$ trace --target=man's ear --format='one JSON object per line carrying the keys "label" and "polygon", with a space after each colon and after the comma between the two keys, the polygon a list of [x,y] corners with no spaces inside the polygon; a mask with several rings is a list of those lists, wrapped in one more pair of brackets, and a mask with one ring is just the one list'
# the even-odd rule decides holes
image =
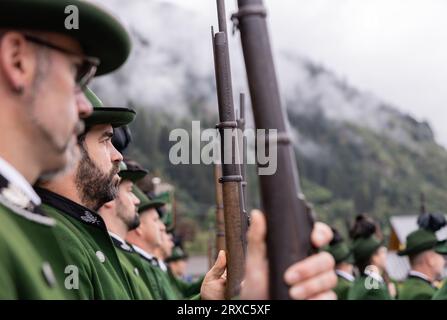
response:
{"label": "man's ear", "polygon": [[424,258],[425,262],[428,266],[433,267],[435,265],[435,261],[434,258],[435,252],[433,251],[429,251],[424,254]]}
{"label": "man's ear", "polygon": [[32,83],[34,76],[36,65],[36,57],[23,35],[17,32],[6,32],[0,39],[0,69],[5,79],[7,85],[13,90],[18,93],[22,93],[25,88]]}
{"label": "man's ear", "polygon": [[143,234],[143,230],[141,222],[141,221],[140,219],[140,225],[136,228],[133,230],[140,238]]}
{"label": "man's ear", "polygon": [[112,210],[115,206],[115,200],[111,200],[113,201],[110,201],[104,204],[103,207],[110,210],[111,208]]}

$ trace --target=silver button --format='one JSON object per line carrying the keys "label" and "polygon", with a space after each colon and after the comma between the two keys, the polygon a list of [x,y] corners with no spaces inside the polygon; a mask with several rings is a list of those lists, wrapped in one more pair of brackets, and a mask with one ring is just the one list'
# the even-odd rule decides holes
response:
{"label": "silver button", "polygon": [[101,263],[104,263],[105,261],[105,256],[103,252],[99,251],[97,251],[96,254],[97,257]]}
{"label": "silver button", "polygon": [[138,276],[139,276],[139,272],[138,268],[135,268],[134,271],[135,275]]}

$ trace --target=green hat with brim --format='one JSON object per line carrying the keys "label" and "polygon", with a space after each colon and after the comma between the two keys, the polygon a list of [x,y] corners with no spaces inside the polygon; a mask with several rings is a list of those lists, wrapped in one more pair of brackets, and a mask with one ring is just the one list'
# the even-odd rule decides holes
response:
{"label": "green hat with brim", "polygon": [[165,205],[165,203],[161,201],[157,200],[152,200],[147,197],[136,185],[134,185],[132,191],[135,195],[140,201],[140,203],[138,207],[138,211],[141,215],[144,211],[151,208],[156,209]]}
{"label": "green hat with brim", "polygon": [[173,262],[180,260],[184,260],[188,258],[188,256],[181,247],[177,246],[173,248],[172,255],[166,259],[167,264],[168,263]]}
{"label": "green hat with brim", "polygon": [[128,180],[134,182],[134,183],[140,180],[145,177],[148,173],[147,171],[142,169],[136,168],[132,168],[128,166],[127,165],[124,161],[121,161],[120,166],[120,170],[118,174],[122,179],[123,180]]}
{"label": "green hat with brim", "polygon": [[383,242],[372,235],[366,238],[358,238],[353,241],[352,248],[353,258],[356,263],[365,261],[371,258],[376,251],[378,249],[383,246]]}
{"label": "green hat with brim", "polygon": [[90,88],[85,88],[84,93],[87,98],[93,107],[93,111],[91,115],[84,120],[86,127],[91,127],[95,125],[108,124],[112,125],[113,128],[120,127],[126,125],[130,123],[135,119],[136,113],[133,109],[126,108],[104,107],[102,102]]}
{"label": "green hat with brim", "polygon": [[339,242],[339,243],[332,245],[328,246],[325,250],[330,253],[333,257],[335,261],[336,265],[337,264],[344,262],[352,264],[354,261],[352,253],[350,249],[347,244],[343,242]]}
{"label": "green hat with brim", "polygon": [[[80,42],[85,55],[99,58],[101,62],[97,70],[97,75],[103,75],[115,70],[125,63],[130,53],[131,43],[129,34],[123,25],[110,13],[101,7],[86,1],[76,0],[0,0],[0,29],[54,32],[69,36]],[[66,29],[66,23],[73,23],[72,16],[74,17],[78,11],[78,28]]]}
{"label": "green hat with brim", "polygon": [[[162,221],[165,225],[168,231],[173,231],[174,227],[174,219],[172,209],[170,210],[165,207],[161,207],[156,210],[159,212],[160,217],[162,217]],[[162,192],[153,197],[154,200],[162,201],[165,205],[171,203],[171,197],[169,192]]]}
{"label": "green hat with brim", "polygon": [[429,230],[423,229],[419,229],[414,231],[407,236],[405,249],[399,251],[398,254],[399,256],[410,255],[415,255],[427,250],[433,250],[438,253],[443,255],[447,255],[447,247],[446,240],[438,241],[435,233]]}
{"label": "green hat with brim", "polygon": [[442,240],[444,241],[439,241],[437,245],[435,246],[433,250],[437,253],[443,255],[447,255],[447,240]]}
{"label": "green hat with brim", "polygon": [[165,193],[161,193],[152,197],[152,200],[158,202],[163,203],[163,206],[158,207],[157,210],[162,221],[168,229],[171,224],[172,224],[172,220],[171,213],[167,211],[165,205],[168,204],[168,198],[166,198]]}

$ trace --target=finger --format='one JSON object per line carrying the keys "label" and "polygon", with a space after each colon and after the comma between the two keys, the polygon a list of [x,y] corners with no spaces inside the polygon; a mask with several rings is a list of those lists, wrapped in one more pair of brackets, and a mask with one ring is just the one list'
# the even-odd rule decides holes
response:
{"label": "finger", "polygon": [[298,285],[291,287],[289,291],[291,298],[300,300],[309,298],[331,290],[337,283],[337,279],[336,275],[334,271],[328,271],[303,282]]}
{"label": "finger", "polygon": [[248,260],[252,263],[259,263],[266,258],[266,246],[265,242],[266,230],[266,223],[265,218],[262,212],[258,210],[252,210],[251,215],[251,222],[249,230],[247,235],[248,245]]}
{"label": "finger", "polygon": [[226,271],[226,255],[224,250],[220,250],[217,258],[215,263],[208,273],[209,273],[209,275],[216,279],[221,277]]}
{"label": "finger", "polygon": [[308,279],[326,271],[333,270],[335,262],[331,254],[325,252],[321,252],[305,259],[289,267],[286,272],[284,278],[288,285],[292,285],[296,284],[301,281]]}
{"label": "finger", "polygon": [[315,222],[313,230],[311,236],[311,240],[313,244],[315,247],[319,248],[326,245],[331,241],[333,237],[333,233],[329,226],[327,224],[320,222]]}
{"label": "finger", "polygon": [[328,291],[314,296],[308,299],[309,300],[337,300],[337,295],[332,291]]}
{"label": "finger", "polygon": [[251,240],[252,244],[253,244],[265,241],[266,231],[266,223],[264,214],[259,210],[255,209],[251,212],[250,218],[251,222],[250,223],[250,227],[247,236],[249,240]]}
{"label": "finger", "polygon": [[268,270],[266,246],[265,240],[266,234],[266,223],[265,218],[262,212],[258,210],[252,210],[251,215],[251,221],[249,230],[247,234],[248,245],[247,248],[247,257],[245,267],[245,278],[244,280],[245,284],[241,291],[241,296],[244,299],[254,300],[252,299],[260,300],[268,298]]}

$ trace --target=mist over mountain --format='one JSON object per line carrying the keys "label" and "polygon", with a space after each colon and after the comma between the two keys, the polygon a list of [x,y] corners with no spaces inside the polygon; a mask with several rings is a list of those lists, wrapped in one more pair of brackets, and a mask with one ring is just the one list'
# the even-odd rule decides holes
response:
{"label": "mist over mountain", "polygon": [[[359,90],[332,72],[326,67],[312,61],[312,57],[304,57],[298,51],[274,52],[283,101],[289,117],[290,127],[295,144],[303,186],[306,194],[315,204],[323,219],[341,225],[343,220],[361,211],[368,211],[385,221],[389,215],[417,213],[419,193],[425,192],[429,209],[442,211],[447,199],[443,192],[447,187],[447,151],[437,144],[430,125],[402,112],[373,94]],[[205,166],[173,166],[168,163],[169,142],[168,137],[170,129],[191,126],[191,120],[202,120],[211,128],[217,120],[217,110],[210,27],[208,19],[178,6],[155,0],[138,0],[126,1],[123,7],[123,0],[101,0],[100,3],[109,8],[129,25],[134,46],[130,59],[116,74],[95,80],[94,88],[105,103],[114,106],[126,105],[137,108],[140,115],[133,126],[135,145],[131,153],[152,170],[167,177],[178,187],[181,198],[185,201],[184,210],[192,214],[203,214],[212,206],[214,199],[212,168]],[[241,90],[248,93],[238,33],[231,40],[231,56],[235,98]],[[256,177],[251,169],[251,195],[256,194]],[[252,205],[259,205],[258,198],[254,195]]]}

